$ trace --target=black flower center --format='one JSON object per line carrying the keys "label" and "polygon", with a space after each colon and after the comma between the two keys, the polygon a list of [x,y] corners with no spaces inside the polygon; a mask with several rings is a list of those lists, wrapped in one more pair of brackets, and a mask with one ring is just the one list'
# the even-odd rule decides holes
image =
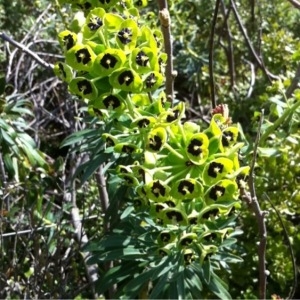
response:
{"label": "black flower center", "polygon": [[141,51],[137,54],[136,59],[136,63],[141,66],[145,66],[143,67],[147,66],[147,65],[149,61],[149,57],[146,55],[144,51]]}
{"label": "black flower center", "polygon": [[121,30],[120,30],[117,35],[122,44],[126,45],[127,44],[131,42],[132,40],[132,32],[129,28],[125,28]]}
{"label": "black flower center", "polygon": [[123,153],[125,153],[129,154],[133,152],[134,151],[134,147],[132,147],[128,145],[123,145],[122,150]]}
{"label": "black flower center", "polygon": [[191,253],[185,253],[184,256],[184,260],[186,264],[190,264],[193,258],[193,254]]}
{"label": "black flower center", "polygon": [[66,36],[63,39],[64,42],[67,50],[68,50],[73,47],[75,43],[72,35],[70,34]]}
{"label": "black flower center", "polygon": [[180,245],[183,246],[187,246],[191,244],[193,240],[193,238],[189,237],[185,237],[187,238],[183,238],[180,242]]}
{"label": "black flower center", "polygon": [[234,139],[234,135],[231,131],[227,131],[223,133],[222,138],[222,144],[224,147],[228,147],[233,140]]}
{"label": "black flower center", "polygon": [[177,211],[175,211],[171,210],[173,211],[168,211],[166,214],[168,218],[168,219],[173,220],[175,219],[178,223],[179,222],[183,221],[183,217],[181,213]]}
{"label": "black flower center", "polygon": [[133,179],[129,176],[124,175],[126,176],[123,177],[128,185],[132,185],[134,183]]}
{"label": "black flower center", "polygon": [[145,128],[150,124],[150,120],[145,118],[146,119],[143,119],[139,120],[137,124],[139,128]]}
{"label": "black flower center", "polygon": [[226,191],[225,187],[216,185],[217,186],[212,187],[209,193],[209,197],[214,200],[216,201],[217,199],[225,194],[225,189]]}
{"label": "black flower center", "polygon": [[86,25],[88,26],[90,30],[95,31],[103,25],[103,21],[98,17],[97,16],[93,16],[90,18],[90,22]]}
{"label": "black flower center", "polygon": [[180,110],[175,110],[169,114],[166,119],[168,123],[169,122],[172,122],[178,118],[180,112],[178,111]]}
{"label": "black flower center", "polygon": [[78,50],[75,54],[76,58],[78,63],[83,63],[85,65],[89,62],[91,61],[91,56],[88,50],[86,49],[82,49]]}
{"label": "black flower center", "polygon": [[161,204],[159,203],[155,205],[155,207],[156,213],[157,213],[161,212],[165,207]]}
{"label": "black flower center", "polygon": [[198,218],[196,217],[193,217],[189,218],[189,224],[192,225],[196,225],[198,220]]}
{"label": "black flower center", "polygon": [[92,93],[92,87],[91,83],[87,80],[82,80],[77,83],[78,90],[84,94],[85,95]]}
{"label": "black flower center", "polygon": [[62,64],[63,63],[59,63],[58,65],[60,72],[63,76],[65,79],[66,77],[66,73]]}
{"label": "black flower center", "polygon": [[155,85],[156,81],[156,78],[154,73],[151,73],[146,79],[145,84],[146,82],[146,86],[147,88],[151,88]]}
{"label": "black flower center", "polygon": [[107,109],[112,109],[110,108],[114,109],[118,108],[121,104],[120,100],[115,96],[114,95],[110,95],[106,97],[103,101],[104,104]]}
{"label": "black flower center", "polygon": [[189,145],[188,146],[188,153],[192,154],[194,156],[199,156],[202,152],[201,146],[203,145],[201,141],[197,139],[192,139]]}
{"label": "black flower center", "polygon": [[159,181],[155,181],[157,182],[154,182],[152,187],[151,190],[154,195],[158,198],[160,195],[164,196],[165,194],[166,189],[165,188]]}
{"label": "black flower center", "polygon": [[164,232],[160,234],[160,238],[162,242],[163,241],[165,243],[167,243],[171,238],[171,237],[170,233]]}
{"label": "black flower center", "polygon": [[167,200],[169,201],[163,202],[165,203],[170,207],[174,207],[177,205],[171,200]]}
{"label": "black flower center", "polygon": [[216,233],[212,233],[204,237],[204,240],[209,242],[214,240],[217,239],[218,235]]}
{"label": "black flower center", "polygon": [[116,56],[115,58],[113,55],[109,54],[105,54],[101,60],[100,63],[104,68],[108,69],[110,68],[114,68],[117,62]]}
{"label": "black flower center", "polygon": [[209,211],[208,211],[202,215],[202,218],[207,219],[212,215],[215,216],[219,213],[219,210],[217,209],[213,209]]}
{"label": "black flower center", "polygon": [[194,184],[186,180],[182,180],[179,185],[178,188],[178,192],[182,194],[182,195],[186,195],[188,193],[192,193],[194,190]]}
{"label": "black flower center", "polygon": [[115,144],[115,142],[113,141],[114,140],[109,137],[107,137],[106,140],[106,146],[109,147],[116,145]]}
{"label": "black flower center", "polygon": [[223,164],[214,162],[213,162],[211,163],[210,164],[208,170],[208,175],[214,178],[216,178],[219,173],[222,173],[224,167]]}
{"label": "black flower center", "polygon": [[119,84],[121,85],[126,84],[124,85],[129,86],[134,80],[134,76],[130,70],[122,72],[119,76],[118,79]]}
{"label": "black flower center", "polygon": [[156,151],[160,150],[160,149],[162,146],[162,140],[158,135],[154,135],[156,136],[150,138],[149,141],[149,146],[152,150]]}

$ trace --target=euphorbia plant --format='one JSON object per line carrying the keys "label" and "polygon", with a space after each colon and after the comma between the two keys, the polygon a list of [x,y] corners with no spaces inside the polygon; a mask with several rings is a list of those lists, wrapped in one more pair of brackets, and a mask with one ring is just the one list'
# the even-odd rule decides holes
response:
{"label": "euphorbia plant", "polygon": [[79,96],[88,107],[88,112],[98,120],[103,133],[99,148],[104,158],[111,158],[106,174],[108,184],[118,191],[111,195],[110,209],[118,220],[100,241],[94,241],[87,247],[93,254],[92,261],[115,261],[113,266],[103,275],[97,285],[98,292],[105,292],[113,283],[119,283],[114,297],[134,298],[142,295],[153,298],[192,298],[213,297],[211,293],[221,298],[230,298],[227,285],[216,273],[222,268],[229,270],[227,263],[241,261],[232,252],[235,241],[235,210],[240,209],[239,186],[244,185],[249,167],[239,167],[238,152],[242,145],[238,140],[238,128],[231,121],[222,108],[214,111],[209,127],[203,130],[195,122],[185,121],[185,106],[183,102],[172,103],[168,101],[163,88],[165,80],[165,67],[169,58],[163,50],[162,34],[158,29],[148,28],[146,20],[140,17],[139,8],[146,5],[146,1],[62,1],[84,11],[81,28],[77,32],[67,29],[59,34],[59,40],[64,50],[65,62],[58,62],[55,69],[58,76],[68,83],[70,92]]}

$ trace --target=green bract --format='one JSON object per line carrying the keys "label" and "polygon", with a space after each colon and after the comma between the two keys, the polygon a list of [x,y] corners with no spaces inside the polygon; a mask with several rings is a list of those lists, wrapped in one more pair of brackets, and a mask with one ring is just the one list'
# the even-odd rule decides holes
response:
{"label": "green bract", "polygon": [[66,63],[77,71],[90,71],[92,68],[94,61],[96,57],[95,53],[93,51],[90,46],[81,44],[77,44],[67,51],[66,56]]}
{"label": "green bract", "polygon": [[104,77],[109,75],[114,71],[122,67],[126,61],[126,57],[123,51],[116,49],[108,49],[98,55],[97,56],[94,62],[93,68],[93,72],[94,74],[99,76],[100,77]]}
{"label": "green bract", "polygon": [[95,99],[97,96],[97,90],[93,82],[83,77],[76,77],[78,78],[74,78],[69,84],[70,91],[75,94],[82,97],[83,98],[91,99]]}

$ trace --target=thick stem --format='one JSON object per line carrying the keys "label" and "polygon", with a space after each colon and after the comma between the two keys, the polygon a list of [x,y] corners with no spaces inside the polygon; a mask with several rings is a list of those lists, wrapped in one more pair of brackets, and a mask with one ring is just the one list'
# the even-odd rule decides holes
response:
{"label": "thick stem", "polygon": [[173,68],[173,53],[171,37],[171,20],[168,8],[167,0],[157,0],[157,1],[159,8],[159,14],[162,31],[164,40],[164,45],[165,51],[167,55],[167,63],[165,75],[166,77],[166,84],[165,82],[166,92],[167,98],[171,103],[173,106],[174,94],[174,78],[175,74]]}
{"label": "thick stem", "polygon": [[214,57],[214,43],[215,29],[217,20],[218,12],[220,4],[220,0],[217,0],[215,6],[214,14],[211,28],[209,46],[209,66],[210,82],[211,102],[212,108],[215,108],[216,106],[215,84],[215,83],[213,71]]}

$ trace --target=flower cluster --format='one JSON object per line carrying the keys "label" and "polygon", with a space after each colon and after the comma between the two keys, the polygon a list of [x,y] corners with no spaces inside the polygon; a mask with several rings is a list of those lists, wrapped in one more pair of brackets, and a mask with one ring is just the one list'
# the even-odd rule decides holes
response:
{"label": "flower cluster", "polygon": [[185,121],[185,107],[182,101],[173,107],[166,100],[165,94],[161,88],[164,82],[164,66],[167,60],[166,54],[162,50],[162,35],[160,31],[152,29],[141,23],[136,4],[145,5],[147,1],[136,1],[135,7],[131,1],[67,1],[85,10],[85,15],[80,32],[64,31],[59,34],[59,40],[65,52],[66,62],[59,62],[55,68],[56,73],[68,84],[70,92],[77,95],[87,103],[91,114],[111,123],[110,130],[102,137],[106,145],[106,151],[113,151],[122,157],[128,157],[127,164],[118,166],[117,171],[123,183],[131,187],[134,196],[132,203],[137,211],[147,211],[153,220],[160,226],[161,230],[157,238],[158,254],[165,255],[180,250],[187,264],[194,260],[203,261],[209,254],[216,253],[232,229],[228,221],[230,213],[239,206],[238,195],[239,185],[243,185],[249,168],[239,166],[238,151],[242,145],[238,141],[238,128],[232,124],[222,108],[214,112],[209,127],[203,131],[195,122]]}

